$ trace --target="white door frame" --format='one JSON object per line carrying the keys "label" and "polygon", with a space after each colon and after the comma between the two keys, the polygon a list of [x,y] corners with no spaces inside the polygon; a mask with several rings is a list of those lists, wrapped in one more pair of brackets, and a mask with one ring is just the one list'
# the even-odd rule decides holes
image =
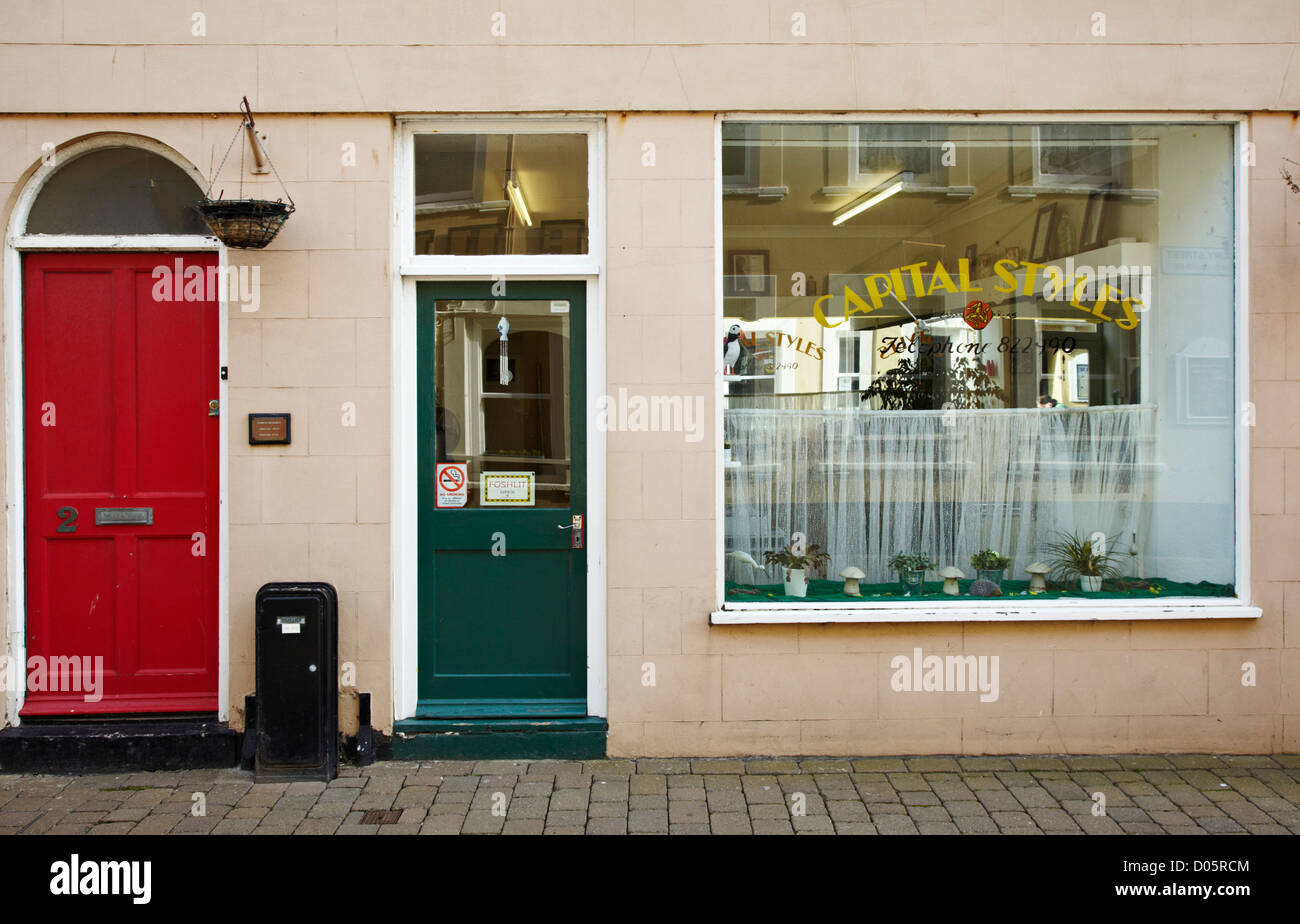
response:
{"label": "white door frame", "polygon": [[[26,649],[25,466],[22,254],[40,251],[181,251],[217,253],[221,276],[226,275],[227,248],[213,237],[201,235],[69,235],[25,234],[30,210],[47,181],[71,160],[100,149],[128,147],[150,151],[179,166],[203,189],[205,181],[201,174],[171,147],[144,136],[108,131],[62,145],[29,176],[10,216],[4,241],[4,350],[7,580],[7,644],[3,650],[13,667],[8,676],[25,679]],[[228,426],[221,426],[219,440],[219,540],[216,546],[219,564],[218,593],[218,721],[229,721],[229,561]],[[25,700],[25,681],[5,690],[5,717],[11,725],[20,725],[19,711]],[[219,366],[228,366],[228,306],[219,301]],[[228,408],[228,381],[218,378],[218,398],[221,407]]]}
{"label": "white door frame", "polygon": [[[399,720],[415,716],[418,698],[418,464],[416,346],[416,283],[428,281],[572,281],[586,284],[587,478],[587,711],[590,716],[607,717],[606,564],[606,440],[593,412],[598,398],[606,394],[605,335],[605,117],[519,117],[465,116],[398,119],[394,134],[394,214],[391,264],[392,292],[392,410],[391,639],[393,718]],[[488,133],[562,132],[588,135],[588,255],[444,256],[414,255],[413,166],[411,155],[414,134],[429,131]]]}

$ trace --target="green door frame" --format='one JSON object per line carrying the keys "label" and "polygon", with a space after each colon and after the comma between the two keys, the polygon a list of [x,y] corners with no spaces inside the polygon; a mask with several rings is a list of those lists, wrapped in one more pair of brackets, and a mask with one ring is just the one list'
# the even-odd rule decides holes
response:
{"label": "green door frame", "polygon": [[[505,297],[492,294],[493,282],[419,282],[416,287],[417,460],[418,476],[418,670],[416,718],[578,717],[587,715],[587,549],[569,550],[571,532],[556,527],[570,522],[572,514],[587,515],[586,378],[586,286],[584,282],[510,282]],[[565,508],[513,508],[508,510],[436,509],[435,502],[436,427],[435,302],[442,299],[523,300],[565,300],[569,301],[570,506]],[[568,552],[567,594],[568,674],[501,674],[485,680],[467,675],[438,677],[438,553],[480,552],[491,555],[494,517],[509,517],[508,550]],[[473,604],[473,589],[464,589],[466,606]],[[532,602],[521,592],[520,605],[526,607]],[[448,685],[459,692],[446,696]]]}

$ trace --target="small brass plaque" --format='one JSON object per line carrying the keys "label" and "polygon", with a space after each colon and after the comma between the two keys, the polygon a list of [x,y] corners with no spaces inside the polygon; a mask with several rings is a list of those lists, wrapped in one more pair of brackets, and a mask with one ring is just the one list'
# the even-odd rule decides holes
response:
{"label": "small brass plaque", "polygon": [[290,413],[249,413],[249,445],[287,445],[291,443]]}

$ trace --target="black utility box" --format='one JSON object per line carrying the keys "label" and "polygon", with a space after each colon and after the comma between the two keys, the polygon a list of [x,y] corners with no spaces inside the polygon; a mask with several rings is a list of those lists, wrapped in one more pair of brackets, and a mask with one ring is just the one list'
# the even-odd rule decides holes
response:
{"label": "black utility box", "polygon": [[260,588],[256,597],[256,720],[257,744],[254,765],[256,781],[313,780],[330,781],[338,774],[338,667],[337,658],[338,608],[336,588],[326,583],[269,583]]}

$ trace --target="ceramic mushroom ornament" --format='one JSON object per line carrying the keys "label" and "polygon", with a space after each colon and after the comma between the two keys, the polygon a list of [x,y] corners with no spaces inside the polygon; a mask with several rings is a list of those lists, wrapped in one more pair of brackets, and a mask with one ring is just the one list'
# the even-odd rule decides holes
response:
{"label": "ceramic mushroom ornament", "polygon": [[1029,593],[1040,593],[1047,591],[1046,580],[1046,576],[1050,571],[1050,567],[1042,562],[1035,562],[1028,566],[1025,571],[1030,574],[1030,582]]}
{"label": "ceramic mushroom ornament", "polygon": [[861,596],[860,586],[859,582],[866,577],[865,573],[856,567],[850,566],[842,570],[839,576],[845,579],[843,591],[845,595]]}
{"label": "ceramic mushroom ornament", "polygon": [[940,570],[939,574],[944,580],[943,589],[943,593],[949,595],[958,595],[960,592],[958,580],[965,577],[963,572],[954,566],[949,566]]}

